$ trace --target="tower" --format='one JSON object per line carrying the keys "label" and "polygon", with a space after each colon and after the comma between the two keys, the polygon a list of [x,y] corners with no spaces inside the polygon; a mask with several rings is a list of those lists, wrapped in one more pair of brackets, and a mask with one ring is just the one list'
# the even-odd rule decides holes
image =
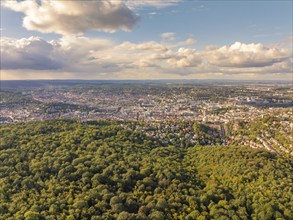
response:
{"label": "tower", "polygon": [[206,110],[203,110],[203,117],[202,121],[205,123],[209,122],[208,121],[208,116],[206,114]]}

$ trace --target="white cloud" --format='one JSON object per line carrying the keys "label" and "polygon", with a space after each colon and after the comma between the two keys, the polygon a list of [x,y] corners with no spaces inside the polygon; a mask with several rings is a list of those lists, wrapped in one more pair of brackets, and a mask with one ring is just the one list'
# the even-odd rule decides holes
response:
{"label": "white cloud", "polygon": [[175,40],[176,38],[175,37],[175,33],[171,32],[166,32],[161,34],[161,38],[166,41]]}
{"label": "white cloud", "polygon": [[52,32],[64,35],[82,33],[88,30],[93,30],[109,32],[114,32],[120,29],[126,31],[130,31],[138,20],[138,16],[122,1],[116,0],[105,0],[101,1],[97,0],[87,1],[65,1],[43,0],[39,3],[35,0],[15,1],[17,0],[7,0],[2,3],[3,6],[15,11],[21,12],[25,14],[23,21],[23,26],[29,30],[35,30],[44,33],[48,33]]}
{"label": "white cloud", "polygon": [[183,1],[184,0],[124,0],[124,1],[130,8],[134,8],[145,7],[150,7],[161,8],[170,6],[175,5]]}
{"label": "white cloud", "polygon": [[145,7],[151,7],[160,8],[169,6],[180,2],[182,0],[146,0],[142,1],[134,0],[93,0],[89,1],[75,0],[77,1],[69,0],[60,1],[54,0],[25,0],[21,1],[13,0],[2,0],[1,6],[8,8],[15,11],[24,13],[23,26],[27,29],[37,31],[44,33],[57,33],[63,35],[84,33],[88,30],[93,30],[107,32],[114,32],[118,30],[131,31],[136,23],[138,22],[139,18],[135,11],[140,8]]}
{"label": "white cloud", "polygon": [[181,41],[175,41],[177,40],[175,36],[177,34],[173,32],[164,32],[166,33],[162,33],[160,36],[162,40],[162,42],[161,43],[169,46],[175,48],[188,46],[196,44],[197,42],[196,40],[190,37],[185,40]]}
{"label": "white cloud", "polygon": [[192,45],[196,43],[196,40],[192,38],[189,38],[185,40],[185,43],[188,45]]}
{"label": "white cloud", "polygon": [[281,62],[289,58],[290,54],[288,50],[284,49],[267,47],[261,44],[247,44],[236,42],[230,46],[224,46],[217,49],[214,48],[210,50],[210,49],[207,50],[206,55],[209,63],[217,66],[224,67],[250,68],[257,67],[261,67],[270,66],[276,63]]}
{"label": "white cloud", "polygon": [[[194,46],[197,42],[196,40],[192,38],[188,38],[188,39],[181,41],[173,41],[172,43],[168,42],[168,45],[173,48],[184,47],[189,47]],[[166,40],[165,42],[167,42]]]}
{"label": "white cloud", "polygon": [[159,15],[159,13],[157,12],[150,12],[149,15],[151,17],[157,15]]}
{"label": "white cloud", "polygon": [[30,77],[30,71],[37,75],[37,70],[46,73],[51,71],[54,77],[59,78],[95,78],[103,76],[105,78],[124,78],[137,76],[137,78],[150,77],[154,77],[154,73],[163,78],[172,75],[175,77],[186,76],[205,75],[206,77],[243,75],[247,74],[259,76],[273,74],[285,75],[289,76],[292,72],[292,63],[291,52],[283,48],[270,46],[265,46],[261,44],[245,44],[237,42],[229,46],[210,46],[200,51],[193,48],[183,46],[179,48],[173,46],[181,42],[175,42],[171,45],[153,41],[138,43],[126,42],[119,44],[106,39],[96,38],[89,38],[80,36],[70,35],[62,38],[56,41],[47,41],[37,37],[33,37],[21,39],[1,38],[1,71],[8,71],[12,72],[17,70],[21,73],[27,73]]}
{"label": "white cloud", "polygon": [[199,52],[198,54],[195,49],[183,48],[179,48],[178,51],[173,54],[173,56],[168,59],[167,62],[175,67],[195,67],[201,64],[203,60],[202,61],[202,56]]}
{"label": "white cloud", "polygon": [[160,51],[164,51],[168,50],[167,47],[157,42],[153,41],[150,41],[146,42],[137,44],[129,42],[125,42],[119,45],[118,47],[122,49],[131,50],[145,50]]}

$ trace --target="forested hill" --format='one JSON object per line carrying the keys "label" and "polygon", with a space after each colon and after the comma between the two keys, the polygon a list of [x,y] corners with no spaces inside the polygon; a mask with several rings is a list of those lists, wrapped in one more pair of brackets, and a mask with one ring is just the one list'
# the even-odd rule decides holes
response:
{"label": "forested hill", "polygon": [[0,219],[62,219],[66,220],[81,219],[159,219],[293,219],[292,182],[293,162],[278,155],[261,150],[234,146],[194,146],[186,148],[165,145],[146,136],[142,132],[129,130],[120,126],[120,122],[100,122],[84,124],[72,121],[45,121],[4,125],[0,126]]}

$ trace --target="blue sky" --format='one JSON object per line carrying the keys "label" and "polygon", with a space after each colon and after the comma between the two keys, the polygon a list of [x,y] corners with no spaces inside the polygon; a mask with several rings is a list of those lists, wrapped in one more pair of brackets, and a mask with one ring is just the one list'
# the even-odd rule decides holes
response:
{"label": "blue sky", "polygon": [[[137,1],[122,1],[118,9],[124,12],[118,15],[112,12],[103,14],[105,10],[103,3],[91,6],[104,15],[98,16],[87,6],[88,2],[84,1],[85,10],[79,13],[76,21],[81,23],[79,27],[68,28],[62,24],[68,22],[69,26],[73,24],[66,20],[68,16],[66,9],[60,12],[62,16],[57,15],[53,10],[61,10],[58,5],[47,5],[47,10],[40,10],[40,5],[35,5],[35,11],[29,10],[27,6],[20,6],[19,2],[7,6],[5,1],[1,1],[1,42],[6,45],[1,49],[1,55],[8,53],[8,48],[11,52],[16,51],[17,56],[11,56],[1,60],[1,78],[9,79],[36,78],[75,78],[100,79],[105,78],[138,79],[145,78],[149,79],[166,78],[250,78],[260,79],[269,77],[279,79],[290,79],[292,70],[292,1],[184,1],[176,0],[167,5],[161,5],[165,1],[153,0],[143,4]],[[69,52],[69,46],[78,50],[80,39],[88,45],[88,51],[84,51],[79,56],[89,56],[90,60],[82,60],[77,68],[72,67],[68,68],[68,60],[61,55]],[[59,65],[55,68],[44,68],[40,65],[47,61]],[[50,50],[50,56],[44,58],[42,49],[46,43]],[[39,19],[35,12],[41,12],[41,16],[48,16],[50,21]],[[68,5],[73,11],[79,9],[81,5]],[[38,56],[38,52],[42,54],[43,60],[37,59],[32,56]],[[20,45],[16,49],[11,45],[12,41]],[[90,24],[81,22],[93,18]],[[163,33],[169,33],[168,38],[162,38]],[[20,44],[20,39],[26,39],[26,44]],[[27,47],[35,46],[31,54]],[[26,16],[29,21],[23,25],[23,20]],[[109,59],[100,59],[104,53]],[[123,60],[126,54],[130,60]],[[123,24],[124,19],[121,14],[127,16]],[[207,51],[206,47],[213,48]],[[216,59],[210,61],[209,57]],[[159,46],[163,51],[158,51]],[[55,55],[59,60],[54,60]]]}

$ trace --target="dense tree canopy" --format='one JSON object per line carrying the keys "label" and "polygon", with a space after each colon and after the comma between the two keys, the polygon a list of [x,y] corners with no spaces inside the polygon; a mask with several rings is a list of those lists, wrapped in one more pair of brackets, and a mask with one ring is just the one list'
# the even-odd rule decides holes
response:
{"label": "dense tree canopy", "polygon": [[1,125],[0,162],[0,219],[120,219],[277,219],[293,219],[292,184],[292,162],[277,155],[265,151],[243,147],[229,146],[194,146],[186,148],[162,145],[158,141],[146,136],[141,132],[123,128],[119,122],[100,122],[82,123],[71,121],[45,121],[5,125]]}

